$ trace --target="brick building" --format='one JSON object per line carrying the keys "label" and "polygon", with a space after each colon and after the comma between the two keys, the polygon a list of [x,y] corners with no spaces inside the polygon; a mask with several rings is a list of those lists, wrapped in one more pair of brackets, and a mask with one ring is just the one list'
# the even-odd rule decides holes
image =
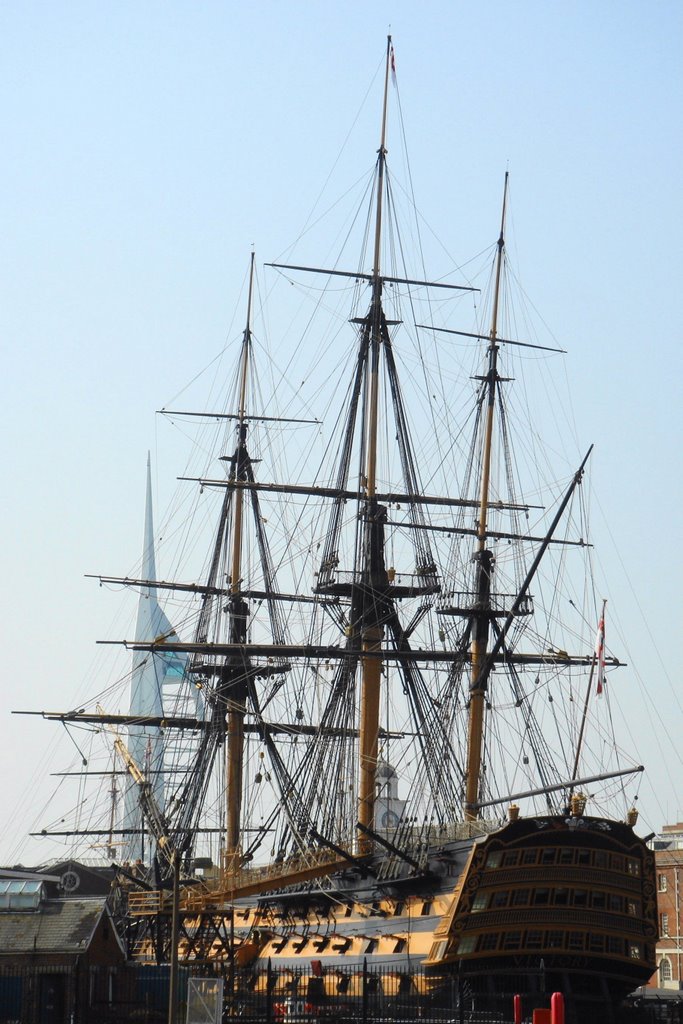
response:
{"label": "brick building", "polygon": [[658,968],[649,985],[670,989],[683,989],[683,823],[664,826],[661,834],[652,841],[655,857],[657,880],[657,896],[659,935],[656,950]]}

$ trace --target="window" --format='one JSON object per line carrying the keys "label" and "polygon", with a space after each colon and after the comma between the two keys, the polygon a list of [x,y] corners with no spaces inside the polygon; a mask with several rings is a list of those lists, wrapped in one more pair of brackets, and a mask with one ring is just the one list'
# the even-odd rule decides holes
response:
{"label": "window", "polygon": [[672,980],[672,968],[670,960],[666,957],[663,957],[659,965],[659,980],[662,985]]}
{"label": "window", "polygon": [[529,850],[524,850],[522,853],[522,861],[523,865],[536,864],[537,852],[534,848]]}
{"label": "window", "polygon": [[636,877],[640,875],[640,862],[633,858],[627,858],[627,872],[631,875]]}
{"label": "window", "polygon": [[590,865],[591,854],[589,850],[581,849],[577,851],[577,864],[582,865]]}
{"label": "window", "polygon": [[666,874],[662,873],[658,875],[658,892],[667,892],[667,878]]}
{"label": "window", "polygon": [[518,859],[518,853],[515,851],[509,851],[504,853],[502,862],[504,866],[516,866]]}
{"label": "window", "polygon": [[505,934],[503,938],[503,949],[508,950],[518,950],[521,946],[521,941],[522,933],[519,931],[512,931]]}
{"label": "window", "polygon": [[604,851],[596,851],[594,854],[594,866],[597,868],[603,868],[603,869],[608,867],[608,854]]}
{"label": "window", "polygon": [[447,940],[442,940],[433,944],[429,955],[430,960],[438,960],[442,958],[445,953],[447,944]]}
{"label": "window", "polygon": [[497,868],[501,866],[502,855],[500,851],[491,851],[488,855],[486,866],[489,868]]}
{"label": "window", "polygon": [[479,912],[487,909],[488,899],[488,894],[486,893],[478,892],[475,896],[472,903],[472,912]]}
{"label": "window", "polygon": [[44,897],[44,883],[36,881],[29,881],[9,879],[2,879],[0,883],[0,910],[36,910]]}
{"label": "window", "polygon": [[573,858],[574,852],[572,849],[568,849],[560,849],[558,856],[558,863],[563,864],[573,864]]}
{"label": "window", "polygon": [[660,932],[662,936],[668,936],[669,934],[668,913],[660,913]]}
{"label": "window", "polygon": [[541,851],[541,865],[547,865],[554,864],[555,860],[555,849],[545,849]]}
{"label": "window", "polygon": [[529,902],[529,889],[520,889],[512,892],[511,903],[514,906],[526,906]]}
{"label": "window", "polygon": [[552,930],[547,933],[547,944],[549,948],[562,948],[564,943],[564,933],[559,930]]}
{"label": "window", "polygon": [[592,894],[591,904],[594,909],[605,909],[607,900],[606,893],[597,891]]}
{"label": "window", "polygon": [[556,906],[567,906],[569,903],[569,890],[565,888],[558,888],[555,892],[554,902]]}
{"label": "window", "polygon": [[491,906],[494,908],[506,907],[508,904],[509,893],[505,891],[503,892],[497,892],[493,894]]}
{"label": "window", "polygon": [[457,949],[460,954],[470,953],[474,951],[476,939],[476,936],[465,936],[459,940]]}
{"label": "window", "polygon": [[629,954],[632,959],[641,959],[641,948],[640,944],[636,943],[629,943]]}
{"label": "window", "polygon": [[550,893],[549,889],[536,889],[533,898],[533,905],[548,905],[550,897]]}
{"label": "window", "polygon": [[583,890],[576,890],[574,893],[574,906],[579,907],[584,907],[588,905],[588,895],[587,891]]}
{"label": "window", "polygon": [[580,932],[570,932],[568,938],[568,949],[575,951],[583,950],[584,946],[584,933]]}
{"label": "window", "polygon": [[542,948],[543,940],[543,933],[539,930],[529,930],[526,934],[526,948],[530,950],[538,950]]}
{"label": "window", "polygon": [[479,942],[479,952],[496,950],[498,943],[498,933],[489,933],[481,936]]}

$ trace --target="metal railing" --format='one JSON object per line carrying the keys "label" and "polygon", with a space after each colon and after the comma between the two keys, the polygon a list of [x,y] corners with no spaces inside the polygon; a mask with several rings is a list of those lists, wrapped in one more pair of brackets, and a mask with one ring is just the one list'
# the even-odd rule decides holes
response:
{"label": "metal railing", "polygon": [[[271,969],[260,975],[231,971],[230,964],[223,964],[223,1024],[235,1018],[243,1024],[388,1024],[512,1024],[512,996],[522,978],[510,977],[508,985],[493,999],[478,994],[454,975],[447,978],[419,971],[407,976],[383,967],[321,975],[312,961],[310,969],[283,975]],[[166,965],[84,966],[78,963],[48,964],[19,962],[0,964],[0,1024],[42,1024],[46,1021],[68,1021],[72,1024],[168,1024],[170,967]],[[603,1017],[595,1007],[587,1017],[581,1009],[566,1016],[567,1024],[582,1024],[609,1021],[613,1024],[683,1024],[683,1000],[673,991],[670,999],[644,997],[641,989],[620,1009]],[[177,1024],[195,1024],[187,1019],[191,977],[216,977],[183,964],[179,971]],[[525,998],[524,1012],[530,1020],[533,1007],[548,1005],[550,996],[538,993],[533,1000]]]}

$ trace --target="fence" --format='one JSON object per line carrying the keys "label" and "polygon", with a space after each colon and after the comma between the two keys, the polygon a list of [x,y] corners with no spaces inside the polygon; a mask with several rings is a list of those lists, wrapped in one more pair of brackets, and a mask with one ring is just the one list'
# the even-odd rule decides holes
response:
{"label": "fence", "polygon": [[[387,1024],[512,1024],[512,994],[499,996],[495,1004],[483,1005],[480,997],[453,978],[446,980],[422,972],[406,977],[390,971],[373,969],[354,973],[336,973],[333,978],[302,971],[285,976],[274,973],[238,977],[232,985],[229,973],[217,985],[193,983],[204,974],[182,965],[179,970],[177,1024],[201,1024],[193,1010],[188,1016],[188,1003],[197,990],[223,989],[222,1024],[238,1019],[243,1024]],[[121,967],[66,968],[24,965],[0,968],[0,1024],[168,1024],[170,967],[131,965]],[[683,1002],[676,999],[656,1000],[634,999],[611,1018],[615,1024],[683,1024]],[[594,1009],[587,1015],[583,1010],[567,1012],[567,1023],[605,1022],[612,1016]],[[525,1014],[531,1015],[531,1006],[524,1006]],[[216,1021],[221,1021],[221,1013],[214,1011]]]}

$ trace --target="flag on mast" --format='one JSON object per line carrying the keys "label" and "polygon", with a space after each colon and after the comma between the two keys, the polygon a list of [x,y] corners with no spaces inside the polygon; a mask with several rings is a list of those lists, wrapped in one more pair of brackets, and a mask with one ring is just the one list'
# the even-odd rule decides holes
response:
{"label": "flag on mast", "polygon": [[595,653],[597,677],[597,695],[601,697],[606,680],[605,671],[605,610],[607,601],[603,599],[602,609],[597,632]]}
{"label": "flag on mast", "polygon": [[390,47],[390,62],[392,82],[396,87],[396,73],[395,56],[393,42]]}

